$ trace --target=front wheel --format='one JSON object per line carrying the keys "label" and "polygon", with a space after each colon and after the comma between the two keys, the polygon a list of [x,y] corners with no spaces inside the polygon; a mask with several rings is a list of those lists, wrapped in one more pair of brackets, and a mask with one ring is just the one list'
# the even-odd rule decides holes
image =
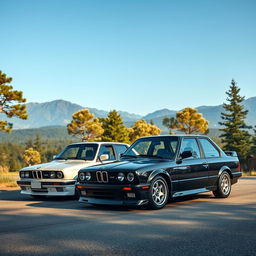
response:
{"label": "front wheel", "polygon": [[231,179],[229,173],[225,171],[223,171],[220,176],[218,180],[217,189],[218,190],[213,191],[214,196],[218,198],[226,198],[230,195],[231,189]]}
{"label": "front wheel", "polygon": [[152,180],[149,192],[149,208],[154,209],[159,209],[163,208],[166,204],[168,200],[169,196],[169,190],[168,185],[166,181],[163,177],[159,176],[157,176]]}

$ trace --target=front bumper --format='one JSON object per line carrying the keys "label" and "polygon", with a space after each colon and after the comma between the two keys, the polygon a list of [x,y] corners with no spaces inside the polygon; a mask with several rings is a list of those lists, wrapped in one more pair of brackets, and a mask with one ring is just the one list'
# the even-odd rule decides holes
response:
{"label": "front bumper", "polygon": [[74,180],[64,180],[66,181],[60,180],[50,180],[52,181],[46,180],[37,180],[26,179],[22,180],[18,180],[17,183],[20,186],[21,190],[21,194],[31,195],[50,196],[74,196],[75,194],[75,185],[76,181]]}
{"label": "front bumper", "polygon": [[118,185],[96,184],[82,184],[78,183],[75,188],[79,191],[80,197],[79,202],[82,203],[98,204],[107,205],[143,205],[148,203],[149,184],[126,186],[128,185]]}

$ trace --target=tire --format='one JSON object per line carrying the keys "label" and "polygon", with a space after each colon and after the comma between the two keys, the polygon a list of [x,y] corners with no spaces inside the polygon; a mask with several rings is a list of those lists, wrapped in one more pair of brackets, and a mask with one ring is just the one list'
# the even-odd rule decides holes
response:
{"label": "tire", "polygon": [[169,197],[169,188],[167,183],[165,179],[161,176],[157,176],[152,180],[149,192],[149,203],[148,205],[150,209],[160,209],[164,207],[168,201]]}
{"label": "tire", "polygon": [[220,176],[218,180],[217,186],[217,190],[213,191],[214,196],[217,198],[226,198],[230,195],[231,191],[231,178],[228,172],[227,171],[223,171]]}

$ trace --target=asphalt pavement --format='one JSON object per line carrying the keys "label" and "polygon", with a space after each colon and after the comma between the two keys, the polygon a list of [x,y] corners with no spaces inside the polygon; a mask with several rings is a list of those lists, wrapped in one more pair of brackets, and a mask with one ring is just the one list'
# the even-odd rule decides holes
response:
{"label": "asphalt pavement", "polygon": [[233,186],[230,197],[225,199],[216,199],[209,193],[177,199],[171,202],[163,209],[155,211],[139,208],[116,207],[106,206],[92,206],[84,204],[80,204],[75,200],[68,198],[51,198],[43,200],[35,200],[28,196],[21,196],[18,190],[10,191],[0,191],[0,255],[124,255],[167,255],[192,256],[199,255],[208,256],[237,255],[252,256],[256,255],[256,177],[243,177],[238,183]]}

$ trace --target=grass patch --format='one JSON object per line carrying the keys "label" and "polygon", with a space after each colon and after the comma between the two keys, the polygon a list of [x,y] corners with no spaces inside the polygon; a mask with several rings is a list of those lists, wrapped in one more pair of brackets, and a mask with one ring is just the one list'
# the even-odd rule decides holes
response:
{"label": "grass patch", "polygon": [[0,186],[3,187],[18,187],[17,183],[16,182],[19,178],[19,172],[0,172]]}
{"label": "grass patch", "polygon": [[249,172],[243,172],[243,176],[256,176],[256,170],[252,170]]}

